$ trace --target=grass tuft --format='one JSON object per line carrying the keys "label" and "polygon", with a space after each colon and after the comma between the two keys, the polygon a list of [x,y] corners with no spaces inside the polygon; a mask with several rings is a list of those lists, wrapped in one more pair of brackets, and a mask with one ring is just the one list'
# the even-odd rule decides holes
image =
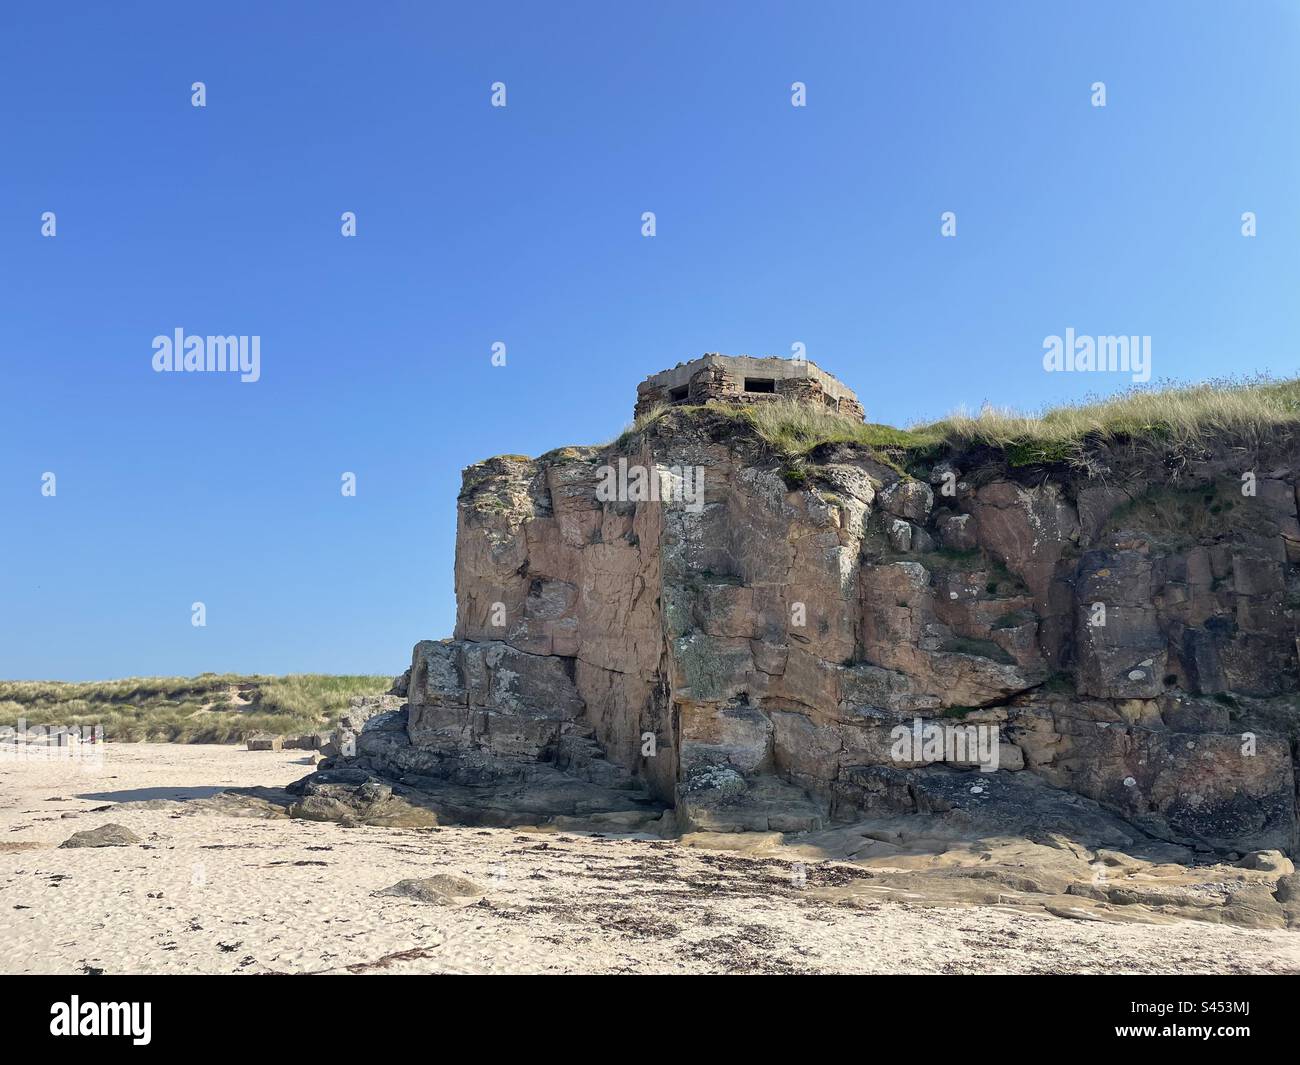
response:
{"label": "grass tuft", "polygon": [[102,726],[107,740],[236,743],[257,732],[292,735],[333,727],[352,696],[378,694],[388,691],[392,679],[384,676],[295,674],[278,677],[210,673],[191,678],[139,678],[92,682],[0,681],[0,724],[12,727],[21,719],[28,725]]}
{"label": "grass tuft", "polygon": [[1257,446],[1279,430],[1300,428],[1300,378],[1277,381],[1263,377],[1225,378],[1190,386],[1165,383],[1046,410],[1035,416],[986,407],[976,416],[958,412],[919,431],[925,434],[937,434],[950,445],[980,444],[1005,450],[1012,465],[1068,461],[1082,452],[1086,443],[1140,440],[1180,446],[1200,444],[1214,438],[1228,438],[1247,446]]}
{"label": "grass tuft", "polygon": [[626,450],[629,444],[641,433],[652,424],[658,420],[671,409],[668,404],[658,403],[653,406],[635,418],[633,422],[626,426],[616,439],[603,446],[609,446],[621,452]]}

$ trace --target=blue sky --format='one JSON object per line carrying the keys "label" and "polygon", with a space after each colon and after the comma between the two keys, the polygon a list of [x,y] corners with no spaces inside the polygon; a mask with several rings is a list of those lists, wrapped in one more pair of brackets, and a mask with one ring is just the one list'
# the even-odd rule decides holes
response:
{"label": "blue sky", "polygon": [[[793,343],[858,390],[871,420],[902,424],[989,402],[1030,408],[1124,387],[1122,377],[1042,372],[1043,337],[1065,331],[1151,335],[1155,377],[1193,380],[1255,370],[1294,375],[1300,206],[1300,3],[1266,0],[1240,3],[603,3],[5,4],[0,13],[0,324],[4,398],[0,429],[0,677],[69,679],[221,671],[399,672],[415,640],[451,634],[455,497],[462,467],[487,455],[609,440],[627,423],[640,378],[706,351],[789,355]],[[186,332],[261,336],[261,380],[152,372],[153,336]],[[358,236],[340,236],[341,212],[356,211]],[[506,82],[508,107],[490,107],[492,82]],[[957,237],[940,237],[942,212],[957,213]],[[1241,236],[1241,212],[1257,213],[1258,236]],[[790,106],[793,81],[807,83],[807,107]],[[1106,82],[1107,107],[1090,106],[1092,82]],[[657,236],[641,237],[641,212],[656,212]],[[192,82],[206,83],[207,107],[191,107]],[[356,498],[341,496],[342,472],[357,474]],[[207,626],[191,626],[192,602],[206,603]],[[490,365],[493,342],[507,344],[507,366]],[[57,236],[40,235],[44,211],[56,212]],[[44,472],[57,474],[57,496],[41,496]]]}

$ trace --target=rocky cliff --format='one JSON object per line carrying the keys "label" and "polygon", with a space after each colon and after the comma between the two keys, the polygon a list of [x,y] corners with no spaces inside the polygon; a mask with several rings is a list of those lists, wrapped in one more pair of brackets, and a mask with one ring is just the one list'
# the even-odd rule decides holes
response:
{"label": "rocky cliff", "polygon": [[879,814],[951,808],[954,779],[966,804],[989,792],[980,781],[1033,774],[1036,795],[1084,796],[1148,836],[1208,851],[1297,850],[1297,650],[1300,444],[1290,436],[1249,444],[1227,438],[1192,447],[1151,437],[1087,443],[1069,459],[969,444],[809,443],[793,461],[740,412],[711,407],[668,408],[606,447],[565,448],[534,459],[496,457],[466,469],[458,503],[455,639],[417,644],[402,699],[348,741],[337,766],[365,768],[503,819],[600,816],[631,827],[665,815],[682,828],[797,831]]}

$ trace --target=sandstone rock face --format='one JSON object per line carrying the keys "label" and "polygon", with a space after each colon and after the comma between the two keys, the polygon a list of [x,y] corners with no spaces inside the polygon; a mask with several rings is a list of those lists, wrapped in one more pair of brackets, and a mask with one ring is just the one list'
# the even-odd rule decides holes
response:
{"label": "sandstone rock face", "polygon": [[405,698],[393,695],[380,696],[357,696],[351,698],[348,710],[341,714],[338,726],[330,738],[321,745],[322,754],[327,758],[336,758],[344,754],[350,756],[355,755],[356,738],[368,721],[374,716],[400,710]]}
{"label": "sandstone rock face", "polygon": [[1269,847],[1287,849],[1294,847],[1296,779],[1288,737],[1233,729],[1227,709],[1216,702],[1166,694],[1155,700],[1102,701],[1057,696],[1029,697],[1010,709],[1008,731],[1024,753],[1027,766],[1049,782],[1087,796],[1116,811],[1154,837],[1206,850],[1233,850]]}
{"label": "sandstone rock face", "polygon": [[500,457],[467,468],[458,504],[455,638],[418,644],[395,706],[350,727],[357,765],[409,784],[505,789],[527,807],[529,794],[556,797],[568,817],[591,813],[603,802],[629,820],[672,806],[679,828],[799,832],[878,811],[924,807],[916,775],[939,763],[961,767],[966,789],[1014,772],[1097,803],[1154,838],[1221,852],[1296,849],[1297,609],[1300,604],[1300,534],[1295,491],[1300,445],[1211,450],[1174,463],[1134,448],[1094,448],[1087,467],[1016,467],[1001,453],[954,454],[929,462],[849,444],[823,444],[791,468],[734,413],[676,408],[605,448],[565,448],[534,460]]}

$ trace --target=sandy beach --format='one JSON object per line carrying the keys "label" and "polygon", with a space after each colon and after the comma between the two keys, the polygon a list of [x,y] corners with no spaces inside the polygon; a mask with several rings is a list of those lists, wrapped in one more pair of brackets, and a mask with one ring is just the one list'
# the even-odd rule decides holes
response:
{"label": "sandy beach", "polygon": [[[530,830],[451,827],[403,830],[186,813],[172,802],[117,807],[118,803],[201,798],[233,786],[281,786],[309,772],[314,758],[299,751],[261,752],[212,745],[108,744],[99,763],[37,758],[0,763],[0,969],[12,973],[319,973],[414,972],[447,973],[1116,973],[1300,973],[1300,933],[1181,921],[1153,924],[1074,920],[997,905],[938,905],[919,897],[865,898],[836,891],[833,870],[810,864],[801,881],[797,857],[719,849],[677,841]],[[484,894],[449,907],[376,893],[403,879],[441,874],[469,878]],[[130,847],[59,849],[74,832],[111,822],[131,829],[143,843]]]}

